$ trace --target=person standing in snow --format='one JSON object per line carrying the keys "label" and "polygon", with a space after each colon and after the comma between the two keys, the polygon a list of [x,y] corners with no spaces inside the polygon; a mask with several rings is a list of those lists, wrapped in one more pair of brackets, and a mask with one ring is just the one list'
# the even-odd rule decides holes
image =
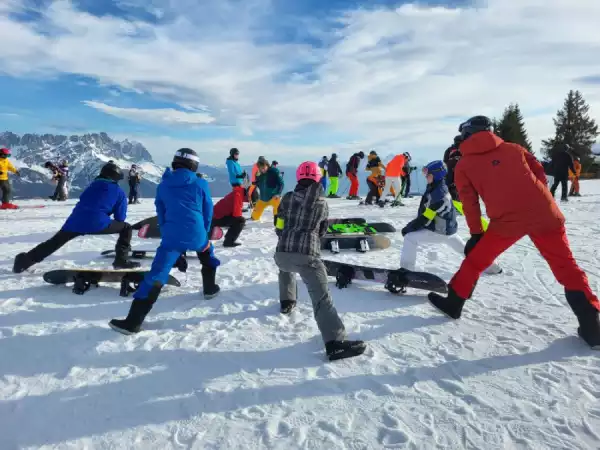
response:
{"label": "person standing in snow", "polygon": [[201,269],[204,299],[209,299],[218,295],[220,288],[215,282],[217,268],[221,262],[214,256],[214,249],[209,239],[213,210],[213,206],[207,181],[196,174],[200,160],[194,149],[182,148],[175,153],[170,169],[166,170],[157,189],[155,202],[161,234],[161,243],[157,251],[150,270],[134,294],[134,298],[127,316],[124,320],[114,319],[108,323],[113,330],[127,335],[139,332],[145,318],[152,308],[169,276],[170,271],[182,255],[188,250],[195,251],[202,265]]}
{"label": "person standing in snow", "polygon": [[580,162],[578,157],[573,157],[573,165],[576,171],[569,170],[569,177],[571,180],[571,188],[568,196],[574,196],[579,197],[581,196],[580,191],[579,179],[581,172],[582,166]]}
{"label": "person standing in snow", "polygon": [[253,209],[259,199],[259,189],[257,185],[257,178],[260,174],[260,170],[259,166],[262,166],[268,162],[264,156],[259,156],[257,162],[253,166],[251,170],[250,181],[250,185],[247,192],[248,202]]}
{"label": "person standing in snow", "polygon": [[554,180],[554,182],[550,190],[553,197],[554,197],[559,184],[561,185],[561,201],[566,202],[568,201],[568,185],[569,171],[576,172],[573,162],[573,159],[570,154],[566,145],[561,145],[554,153],[552,157],[552,165]]}
{"label": "person standing in snow", "polygon": [[325,192],[327,191],[327,169],[329,161],[327,157],[328,156],[323,156],[321,160],[318,165],[321,171],[321,183]]}
{"label": "person standing in snow", "polygon": [[238,188],[242,188],[243,182],[246,177],[246,172],[242,170],[242,169],[238,161],[240,151],[236,148],[230,148],[230,155],[226,161],[226,166],[228,171],[229,181],[233,189]]}
{"label": "person standing in snow", "polygon": [[128,181],[129,183],[129,204],[139,203],[138,197],[139,193],[139,185],[141,182],[141,174],[136,164],[132,164],[129,173]]}
{"label": "person standing in snow", "polygon": [[346,167],[346,175],[349,180],[351,185],[347,199],[353,200],[360,200],[359,194],[359,189],[358,168],[362,159],[365,157],[364,152],[360,151],[360,152],[354,154],[349,160]]}
{"label": "person standing in snow", "polygon": [[340,198],[337,194],[339,186],[339,178],[342,173],[342,170],[338,161],[336,152],[332,154],[327,166],[327,172],[329,180],[330,186],[329,184],[328,197],[331,198]]}
{"label": "person standing in snow", "polygon": [[383,164],[375,151],[370,151],[366,167],[366,171],[371,173],[367,178],[367,184],[369,188],[369,191],[365,200],[364,204],[368,205],[372,205],[374,200],[377,203],[380,199],[380,179],[385,168]]}
{"label": "person standing in snow", "polygon": [[0,209],[17,209],[18,206],[10,202],[12,190],[8,176],[8,172],[11,172],[20,177],[20,173],[12,163],[8,159],[11,155],[10,149],[5,148],[0,148],[0,188],[2,192],[2,202]]}
{"label": "person standing in snow", "polygon": [[[401,254],[400,267],[411,271],[415,270],[418,247],[424,244],[445,244],[462,256],[466,243],[457,233],[458,225],[456,218],[456,211],[453,204],[452,199],[445,182],[447,171],[443,161],[432,161],[423,168],[423,172],[426,177],[428,185],[419,205],[417,217],[406,225],[401,232],[404,238]],[[493,264],[486,270],[486,274],[498,274],[503,271],[498,265]]]}
{"label": "person standing in snow", "polygon": [[447,169],[446,183],[453,200],[456,201],[460,201],[459,198],[454,179],[454,173],[456,165],[460,159],[461,155],[459,148],[461,140],[461,135],[455,136],[453,145],[447,148],[444,154],[443,161],[446,165]]}
{"label": "person standing in snow", "polygon": [[403,198],[407,198],[410,192],[411,186],[411,182],[410,175],[412,167],[410,166],[411,156],[409,152],[402,153],[405,157],[405,163],[403,169],[403,174],[401,177],[401,190]]}
{"label": "person standing in snow", "polygon": [[267,206],[272,206],[274,218],[274,224],[277,218],[278,210],[284,186],[284,182],[279,170],[270,166],[267,160],[263,160],[258,164],[259,173],[255,182],[259,192],[259,199],[256,203],[251,215],[252,220],[256,221],[260,220],[261,216]]}
{"label": "person standing in snow", "polygon": [[391,206],[403,206],[401,199],[401,178],[404,174],[404,169],[406,158],[404,154],[400,154],[395,156],[386,166],[385,181],[385,186],[381,198],[379,202],[379,206],[384,207],[385,205],[385,199],[392,189],[398,194]]}
{"label": "person standing in snow", "polygon": [[[564,286],[566,299],[579,322],[578,334],[592,348],[600,350],[600,339],[599,300],[591,289],[586,275],[577,264],[570,249],[565,228],[565,219],[547,187],[547,181],[542,165],[522,146],[506,142],[491,132],[493,122],[485,116],[475,116],[459,126],[462,138],[460,146],[462,157],[456,166],[455,180],[471,235],[465,247],[466,258],[450,282],[448,297],[431,292],[428,297],[433,306],[451,318],[459,319],[466,300],[471,298],[480,275],[496,258],[522,238],[528,236],[547,262],[558,282]],[[484,234],[481,221],[480,198],[485,205],[490,221],[489,227]]]}
{"label": "person standing in snow", "polygon": [[279,270],[279,286],[281,314],[290,314],[297,304],[297,287],[296,274],[299,274],[306,286],[312,301],[314,316],[321,334],[329,361],[361,355],[367,347],[363,341],[349,341],[343,324],[334,305],[329,290],[326,268],[320,258],[321,239],[326,233],[328,225],[328,207],[320,181],[320,170],[316,163],[310,161],[300,164],[296,172],[297,184],[293,192],[286,193],[281,202],[279,215],[276,225],[278,241],[274,258]]}
{"label": "person standing in snow", "polygon": [[120,168],[114,164],[107,164],[102,167],[99,175],[82,193],[78,202],[64,224],[60,231],[48,240],[40,244],[28,252],[18,254],[15,258],[12,272],[21,273],[33,265],[39,263],[76,237],[88,235],[120,234],[115,247],[115,258],[113,264],[114,269],[130,269],[139,267],[140,263],[128,261],[132,234],[132,226],[126,222],[127,202],[124,191],[119,187],[118,182],[123,179],[123,174]]}

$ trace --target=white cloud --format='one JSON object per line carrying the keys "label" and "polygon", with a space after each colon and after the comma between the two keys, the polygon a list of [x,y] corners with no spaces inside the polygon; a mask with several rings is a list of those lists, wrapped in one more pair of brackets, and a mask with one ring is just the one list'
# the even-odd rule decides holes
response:
{"label": "white cloud", "polygon": [[83,101],[86,105],[104,112],[111,115],[135,121],[169,125],[184,124],[191,125],[208,124],[216,120],[209,115],[204,113],[190,113],[169,108],[163,109],[149,109],[127,108],[121,108],[108,105],[100,102],[92,101]]}
{"label": "white cloud", "polygon": [[0,112],[0,116],[13,118],[17,118],[20,117],[19,114],[14,113],[10,113]]}
{"label": "white cloud", "polygon": [[[316,22],[303,22],[303,32],[311,33],[326,44],[318,48],[300,43],[274,43],[268,39],[269,0],[234,1],[224,0],[195,1],[191,0],[121,0],[123,4],[143,6],[173,20],[157,25],[128,21],[108,16],[98,18],[75,10],[67,0],[55,1],[45,13],[45,24],[17,23],[5,13],[21,4],[14,0],[0,7],[0,71],[14,76],[77,73],[120,88],[163,95],[186,107],[186,111],[127,109],[97,103],[91,105],[107,113],[140,121],[195,124],[204,123],[196,107],[221,123],[234,124],[247,135],[267,130],[287,133],[313,124],[358,138],[360,145],[413,151],[438,156],[451,141],[461,120],[478,113],[497,117],[509,102],[520,102],[535,147],[553,132],[552,117],[569,89],[581,89],[596,115],[600,114],[600,85],[575,81],[584,76],[600,75],[598,18],[600,13],[599,0],[489,0],[475,8],[455,9],[408,5],[396,9],[376,8],[352,10],[337,18],[339,26]],[[316,147],[314,153],[319,156],[322,148]],[[290,75],[300,67],[303,73]],[[37,34],[40,28],[51,33]]]}

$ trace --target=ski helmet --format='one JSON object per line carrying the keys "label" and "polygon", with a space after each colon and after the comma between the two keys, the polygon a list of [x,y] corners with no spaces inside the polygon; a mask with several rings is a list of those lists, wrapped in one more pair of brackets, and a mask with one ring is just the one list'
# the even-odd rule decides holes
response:
{"label": "ski helmet", "polygon": [[117,182],[123,179],[124,177],[122,170],[115,164],[111,162],[109,162],[102,167],[99,177],[112,180]]}
{"label": "ski helmet", "polygon": [[362,151],[358,152],[358,154],[359,158],[363,159],[364,157],[365,156],[363,151]]}
{"label": "ski helmet", "polygon": [[484,116],[475,116],[460,124],[458,130],[461,134],[463,140],[478,132],[485,131],[491,131],[492,127],[492,122],[488,117]]}
{"label": "ski helmet", "polygon": [[189,148],[181,148],[176,152],[172,162],[172,168],[175,170],[179,168],[183,168],[191,170],[192,172],[196,172],[198,168],[200,160],[195,151]]}
{"label": "ski helmet", "polygon": [[433,176],[434,181],[439,181],[445,178],[447,174],[447,170],[445,164],[441,160],[437,160],[429,163],[423,168],[423,171],[426,176],[430,174]]}
{"label": "ski helmet", "polygon": [[0,157],[3,158],[7,158],[11,156],[11,153],[9,149],[7,148],[1,148],[0,151]]}
{"label": "ski helmet", "polygon": [[321,178],[320,170],[317,163],[311,161],[307,161],[300,164],[296,172],[296,177],[297,181],[304,179],[309,179],[314,181],[319,182]]}
{"label": "ski helmet", "polygon": [[336,153],[332,153],[331,159],[337,159],[337,155]]}
{"label": "ski helmet", "polygon": [[410,154],[409,152],[405,152],[404,154],[403,152],[403,156],[405,156],[405,157],[408,161],[412,161],[410,160],[412,159]]}
{"label": "ski helmet", "polygon": [[275,167],[279,164],[278,161],[274,160],[273,160],[271,164],[273,168],[274,167]]}
{"label": "ski helmet", "polygon": [[239,151],[237,148],[231,148],[229,152],[230,156],[231,157],[238,156],[240,152]]}

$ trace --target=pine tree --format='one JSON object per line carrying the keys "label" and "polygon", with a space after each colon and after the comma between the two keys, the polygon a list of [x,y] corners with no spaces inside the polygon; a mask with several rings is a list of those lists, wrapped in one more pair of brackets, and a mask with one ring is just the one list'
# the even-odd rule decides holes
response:
{"label": "pine tree", "polygon": [[556,129],[554,137],[546,140],[542,141],[543,150],[549,159],[552,157],[556,150],[566,145],[569,150],[581,159],[583,164],[589,163],[591,160],[592,147],[600,133],[595,120],[589,117],[589,106],[585,101],[581,92],[570,90],[566,98],[562,109],[558,111],[556,116],[553,120]]}
{"label": "pine tree", "polygon": [[494,121],[494,132],[506,142],[514,143],[520,145],[525,148],[530,152],[532,152],[532,145],[529,139],[526,131],[523,117],[517,102],[516,104],[511,104],[505,109],[501,119],[497,121]]}

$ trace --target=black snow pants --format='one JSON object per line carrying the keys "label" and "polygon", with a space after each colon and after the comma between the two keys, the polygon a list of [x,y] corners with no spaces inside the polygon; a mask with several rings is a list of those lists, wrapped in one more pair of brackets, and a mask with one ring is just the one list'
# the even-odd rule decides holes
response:
{"label": "black snow pants", "polygon": [[367,204],[371,204],[373,203],[373,199],[375,199],[375,202],[379,202],[380,198],[379,188],[378,184],[373,181],[369,179],[367,179],[367,183],[369,188],[369,191],[365,200],[366,205]]}
{"label": "black snow pants", "polygon": [[11,196],[11,188],[10,181],[8,180],[0,180],[0,188],[2,191],[2,203],[9,203]]}
{"label": "black snow pants", "polygon": [[129,204],[136,203],[138,200],[138,193],[139,183],[130,183],[129,186],[130,187],[129,194]]}
{"label": "black snow pants", "polygon": [[245,226],[245,217],[238,217],[226,216],[219,219],[212,219],[212,225],[222,227],[228,227],[227,231],[224,238],[224,244],[231,244],[235,242],[240,235]]}
{"label": "black snow pants", "polygon": [[561,199],[563,200],[567,199],[568,193],[568,178],[564,177],[554,177],[554,182],[550,190],[554,198],[554,196],[559,184],[561,185],[561,193],[562,191]]}

